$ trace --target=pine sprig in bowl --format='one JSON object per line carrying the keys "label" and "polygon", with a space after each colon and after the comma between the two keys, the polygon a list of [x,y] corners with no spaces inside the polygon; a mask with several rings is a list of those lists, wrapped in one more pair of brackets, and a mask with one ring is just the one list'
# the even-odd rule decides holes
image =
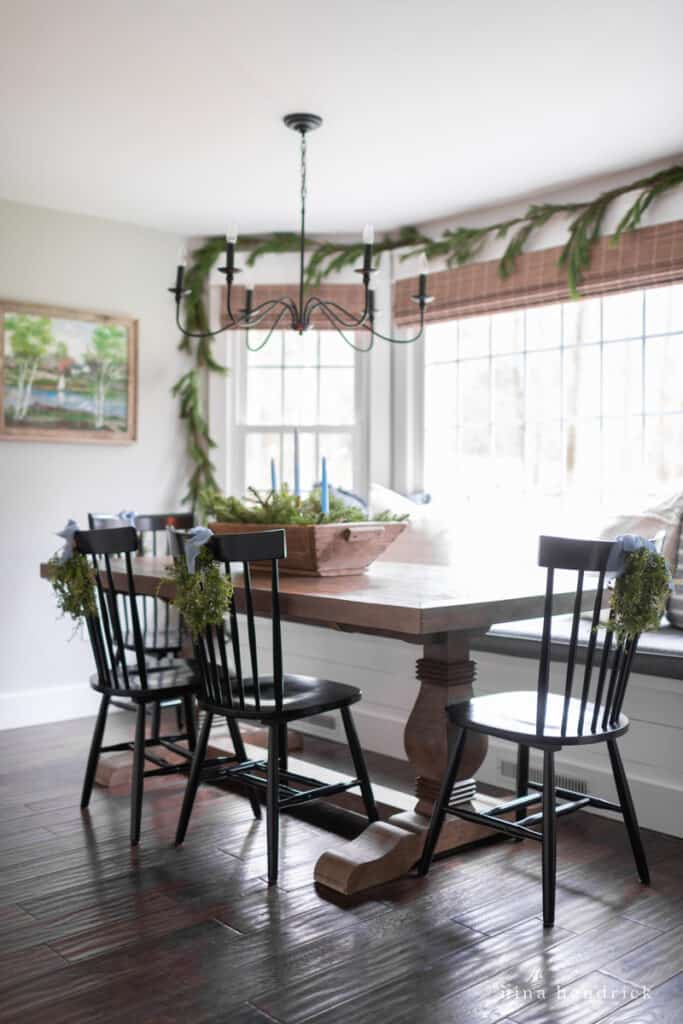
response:
{"label": "pine sprig in bowl", "polygon": [[[261,492],[252,487],[248,488],[248,496],[244,499],[224,496],[212,489],[203,490],[201,497],[201,507],[205,516],[220,522],[287,526],[299,525],[306,526],[340,523],[361,523],[369,521],[363,509],[349,505],[332,493],[329,498],[329,510],[327,514],[322,513],[320,490],[315,490],[306,498],[296,497],[285,484],[280,490]],[[408,519],[408,515],[393,515],[388,510],[372,517],[372,522],[402,522]]]}

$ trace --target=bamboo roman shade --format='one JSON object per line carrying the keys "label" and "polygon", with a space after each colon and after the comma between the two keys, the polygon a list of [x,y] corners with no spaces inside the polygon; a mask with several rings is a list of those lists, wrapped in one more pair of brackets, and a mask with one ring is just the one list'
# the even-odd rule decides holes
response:
{"label": "bamboo roman shade", "polygon": [[[558,266],[561,247],[521,254],[513,275],[504,279],[499,275],[499,261],[493,260],[469,264],[428,275],[428,291],[435,299],[426,309],[426,323],[566,300],[570,298],[566,270]],[[600,239],[593,248],[591,265],[580,286],[582,296],[610,293],[683,280],[683,220],[635,230],[624,235],[615,246],[608,237]],[[394,316],[396,324],[410,326],[419,322],[418,306],[410,301],[416,290],[415,277],[396,282],[394,289]]]}

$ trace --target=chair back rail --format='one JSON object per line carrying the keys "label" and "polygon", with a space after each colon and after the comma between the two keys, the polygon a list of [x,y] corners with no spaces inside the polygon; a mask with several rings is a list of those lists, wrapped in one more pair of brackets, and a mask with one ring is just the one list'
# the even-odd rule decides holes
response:
{"label": "chair back rail", "polygon": [[[539,565],[547,569],[541,649],[539,664],[537,699],[537,730],[541,735],[544,731],[550,683],[553,603],[553,590],[556,571],[575,571],[576,586],[563,692],[560,734],[566,733],[572,698],[579,701],[578,733],[582,734],[585,727],[594,733],[599,729],[607,729],[617,724],[622,708],[638,637],[629,638],[624,642],[617,640],[612,630],[603,625],[606,612],[603,608],[608,577],[607,566],[614,543],[610,541],[592,541],[542,536],[539,547]],[[579,629],[585,603],[584,592],[587,573],[597,574],[596,590],[590,617],[590,631],[580,688],[575,696],[576,657],[579,641]],[[586,709],[592,699],[593,708],[590,721],[586,722]],[[611,611],[606,621],[614,622]]]}
{"label": "chair back rail", "polygon": [[[209,703],[243,710],[248,707],[261,709],[263,697],[263,682],[259,669],[253,593],[252,562],[270,562],[270,587],[273,652],[272,696],[276,707],[281,707],[284,699],[284,689],[278,561],[286,555],[285,533],[282,529],[255,533],[214,536],[209,542],[214,558],[223,565],[226,576],[233,580],[235,567],[241,567],[241,583],[244,593],[243,607],[238,609],[236,599],[231,600],[229,616],[229,630],[227,634],[223,623],[209,626],[195,641],[195,650],[200,676],[200,692]],[[169,529],[170,549],[174,557],[184,557],[185,534]],[[238,611],[246,621],[246,653],[243,648]],[[243,667],[246,656],[251,672],[247,678]],[[227,656],[228,644],[232,653],[232,669]],[[250,687],[245,686],[249,677]]]}
{"label": "chair back rail", "polygon": [[[138,613],[142,620],[142,632],[148,651],[160,657],[169,652],[174,653],[180,650],[181,645],[182,621],[167,601],[148,595],[139,595],[137,599]],[[138,554],[147,553],[155,556],[169,553],[166,530],[170,524],[179,529],[190,529],[194,524],[194,515],[190,513],[164,513],[160,514],[144,514],[135,516],[135,528],[138,535]],[[89,529],[116,529],[127,524],[117,515],[110,513],[88,513]],[[123,634],[127,648],[133,647],[133,639],[127,603],[120,601],[124,628]]]}
{"label": "chair back rail", "polygon": [[[136,684],[147,689],[147,671],[143,638],[138,610],[131,556],[138,548],[137,532],[131,527],[109,527],[77,532],[74,538],[77,550],[90,559],[95,573],[95,586],[99,612],[87,618],[87,626],[100,684],[124,692],[131,690],[131,671],[126,658],[121,616],[122,607],[128,611],[135,660]],[[127,593],[115,590],[111,560],[115,557],[123,559],[127,580]]]}

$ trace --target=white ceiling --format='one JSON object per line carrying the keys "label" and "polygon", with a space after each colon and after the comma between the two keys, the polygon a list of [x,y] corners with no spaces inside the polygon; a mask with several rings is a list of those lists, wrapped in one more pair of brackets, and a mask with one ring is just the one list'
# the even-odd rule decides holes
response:
{"label": "white ceiling", "polygon": [[136,0],[3,0],[0,30],[0,197],[192,234],[221,231],[235,219],[243,232],[297,228],[298,140],[281,125],[281,115],[300,108],[323,114],[326,126],[310,138],[309,206],[312,231],[355,231],[371,219],[379,229],[423,221],[674,155],[683,149],[682,0],[412,0]]}

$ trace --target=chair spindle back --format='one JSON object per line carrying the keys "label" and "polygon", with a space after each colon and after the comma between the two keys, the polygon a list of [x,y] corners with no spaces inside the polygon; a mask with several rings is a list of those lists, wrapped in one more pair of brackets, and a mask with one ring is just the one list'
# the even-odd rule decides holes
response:
{"label": "chair spindle back", "polygon": [[[584,667],[577,696],[580,702],[578,725],[579,735],[587,728],[592,732],[615,725],[619,719],[639,636],[618,640],[611,629],[605,628],[603,607],[609,578],[607,567],[614,543],[610,541],[591,541],[541,536],[539,548],[539,565],[547,568],[544,619],[539,666],[537,704],[537,731],[542,734],[545,721],[550,679],[553,602],[555,571],[573,570],[577,575],[563,696],[561,733],[565,733],[576,678],[576,661],[582,612],[586,601],[584,594],[586,573],[597,573],[596,593],[592,605],[589,636]],[[592,696],[593,711],[590,720],[586,722],[586,710],[590,700],[595,672],[595,684]],[[613,613],[609,612],[608,622],[613,621]]]}
{"label": "chair spindle back", "polygon": [[[234,581],[233,571],[235,567],[241,567],[241,578],[236,581],[236,592],[230,605],[228,634],[224,625],[210,626],[196,639],[194,644],[200,679],[200,698],[210,704],[242,709],[261,708],[263,697],[263,681],[259,668],[255,621],[256,611],[264,607],[261,602],[266,594],[266,605],[271,617],[273,658],[272,697],[277,707],[281,707],[285,697],[282,648],[278,561],[286,555],[285,530],[273,530],[264,532],[227,535],[215,535],[209,542],[214,558],[223,564],[226,576]],[[253,587],[252,566],[253,562],[269,562],[270,588]],[[184,558],[184,534],[169,529],[171,555]],[[238,613],[243,614],[246,621],[246,652],[243,648]],[[228,663],[227,650],[229,644],[232,652],[232,667]],[[254,591],[258,592],[259,608],[255,607]],[[244,669],[246,658],[250,668],[250,673]]]}
{"label": "chair spindle back", "polygon": [[[99,612],[87,618],[87,626],[100,683],[124,693],[131,688],[133,668],[140,687],[147,688],[147,671],[143,638],[136,597],[131,555],[137,550],[138,542],[136,531],[131,527],[108,528],[76,532],[75,540],[77,550],[90,559],[95,573],[95,585]],[[130,621],[135,661],[134,665],[128,665],[125,655],[124,633],[120,611],[123,606],[126,610]],[[127,592],[115,591],[114,571],[120,572],[123,566],[126,576]],[[112,569],[112,558],[119,558],[123,561]]]}
{"label": "chair spindle back", "polygon": [[[167,601],[148,595],[138,597],[137,603],[146,647],[149,653],[161,658],[168,653],[177,654],[181,648],[182,621]],[[138,554],[160,555],[169,553],[166,531],[169,525],[179,529],[190,529],[194,524],[194,515],[190,513],[135,515],[135,529],[138,535]],[[89,529],[117,529],[128,524],[117,515],[106,513],[88,513]],[[127,602],[121,602],[125,630],[124,635],[127,648],[132,646],[132,637]]]}

